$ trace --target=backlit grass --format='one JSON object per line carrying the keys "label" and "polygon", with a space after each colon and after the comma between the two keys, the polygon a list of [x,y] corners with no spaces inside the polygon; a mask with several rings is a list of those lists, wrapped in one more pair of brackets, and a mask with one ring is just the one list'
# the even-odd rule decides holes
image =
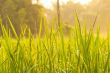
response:
{"label": "backlit grass", "polygon": [[100,34],[100,28],[97,28],[97,32],[95,35],[93,31],[94,30],[95,20],[93,25],[91,25],[91,29],[88,31],[85,26],[82,28],[77,16],[76,17],[76,22],[75,26],[72,27],[67,37],[65,37],[62,28],[63,30],[63,23],[62,25],[58,30],[50,29],[49,31],[45,31],[45,36],[44,34],[41,38],[42,26],[42,24],[40,24],[40,29],[39,33],[36,37],[32,35],[30,30],[29,29],[25,29],[28,31],[28,35],[27,37],[20,35],[19,37],[17,34],[10,19],[8,17],[10,24],[9,24],[13,32],[12,33],[16,36],[13,38],[11,37],[9,32],[2,23],[2,18],[0,22],[0,23],[2,31],[2,35],[0,39],[0,73],[109,73],[110,71],[110,59],[109,61],[110,55],[110,42],[109,29],[108,32],[107,37],[103,39]]}

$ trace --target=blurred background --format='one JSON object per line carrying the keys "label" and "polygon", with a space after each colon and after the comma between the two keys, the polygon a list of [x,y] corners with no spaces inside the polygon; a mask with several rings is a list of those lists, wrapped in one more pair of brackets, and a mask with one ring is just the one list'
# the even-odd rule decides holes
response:
{"label": "blurred background", "polygon": [[[40,23],[44,24],[48,24],[48,28],[49,27],[53,26],[57,24],[56,22],[57,18],[57,0],[0,0],[0,18],[1,18],[3,23],[7,28],[9,27],[9,23],[7,17],[7,16],[11,19],[12,23],[13,24],[15,28],[17,33],[20,34],[20,31],[26,27],[27,25],[30,28],[32,33],[35,34],[39,32],[39,27]],[[76,11],[78,15],[80,22],[82,25],[86,23],[88,28],[90,27],[90,25],[94,23],[94,20],[96,16],[98,16],[97,20],[96,25],[100,25],[101,27],[102,36],[106,34],[107,26],[108,25],[110,24],[110,0],[59,0],[60,6],[61,19],[64,25],[66,31],[68,31],[68,29],[71,29],[71,26],[74,26],[74,12]],[[41,26],[43,27],[45,25]]]}

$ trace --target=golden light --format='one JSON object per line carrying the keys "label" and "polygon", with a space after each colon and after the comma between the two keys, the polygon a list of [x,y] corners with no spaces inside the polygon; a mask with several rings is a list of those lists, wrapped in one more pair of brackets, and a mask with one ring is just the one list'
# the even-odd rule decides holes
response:
{"label": "golden light", "polygon": [[[53,4],[55,4],[57,0],[39,0],[39,3],[45,7],[45,8],[49,9],[53,9]],[[60,5],[66,4],[68,1],[72,1],[74,3],[80,3],[82,5],[87,5],[93,0],[58,0],[60,1]],[[37,0],[32,0],[32,4],[36,4],[37,2]]]}
{"label": "golden light", "polygon": [[70,0],[59,0],[61,5],[65,4]]}
{"label": "golden light", "polygon": [[93,0],[75,0],[74,3],[80,3],[82,5],[87,5]]}
{"label": "golden light", "polygon": [[[53,2],[55,4],[57,0],[39,0],[39,3],[45,7],[45,8],[49,9],[53,9]],[[60,5],[66,4],[69,0],[58,0],[60,1]],[[32,0],[32,4],[36,4],[37,2],[37,0]]]}
{"label": "golden light", "polygon": [[41,0],[40,2],[44,7],[48,9],[52,9],[53,7],[53,1],[51,0]]}
{"label": "golden light", "polygon": [[37,2],[37,0],[32,0],[32,4],[36,4]]}
{"label": "golden light", "polygon": [[[40,0],[40,2],[44,7],[48,9],[52,9],[53,8],[53,4],[55,4],[57,0]],[[58,0],[60,1],[60,5],[66,4],[69,0]]]}

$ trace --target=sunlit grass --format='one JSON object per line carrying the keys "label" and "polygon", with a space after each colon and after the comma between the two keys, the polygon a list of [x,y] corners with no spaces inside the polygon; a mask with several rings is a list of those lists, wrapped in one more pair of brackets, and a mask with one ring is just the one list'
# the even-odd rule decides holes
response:
{"label": "sunlit grass", "polygon": [[[110,54],[109,31],[108,32],[107,37],[103,39],[100,35],[100,31],[98,27],[97,32],[96,34],[93,33],[95,22],[95,20],[89,32],[88,33],[85,25],[82,29],[80,26],[81,25],[78,19],[77,14],[76,17],[76,23],[70,31],[70,35],[69,33],[68,37],[65,37],[62,28],[63,30],[63,27],[57,30],[51,29],[49,31],[45,31],[46,34],[41,37],[42,27],[42,22],[40,25],[40,30],[38,36],[36,36],[36,37],[32,35],[30,29],[26,29],[28,30],[28,35],[27,37],[23,36],[18,36],[15,30],[11,21],[8,16],[8,18],[12,31],[14,31],[9,34],[8,32],[9,32],[2,23],[2,18],[0,22],[0,23],[2,31],[2,35],[0,39],[0,73],[109,73],[110,71],[110,59],[109,61]],[[14,35],[14,38],[10,37],[11,33],[15,34]],[[47,29],[49,28],[44,27]],[[21,34],[23,33],[22,31]]]}

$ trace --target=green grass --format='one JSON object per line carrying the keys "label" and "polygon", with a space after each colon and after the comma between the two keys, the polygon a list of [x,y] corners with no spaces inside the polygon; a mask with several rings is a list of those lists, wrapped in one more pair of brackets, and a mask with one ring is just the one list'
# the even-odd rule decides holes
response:
{"label": "green grass", "polygon": [[[8,16],[8,19],[10,23],[9,25],[10,25],[13,32],[9,33],[9,32],[2,23],[2,20],[0,20],[1,30],[2,28],[2,34],[3,34],[0,39],[0,73],[110,73],[110,59],[109,61],[110,55],[110,42],[109,44],[110,38],[109,29],[108,32],[107,37],[103,39],[100,35],[100,28],[97,28],[97,32],[95,36],[94,32],[93,32],[96,21],[94,21],[94,23],[90,29],[89,33],[87,28],[86,30],[86,25],[83,26],[85,27],[81,27],[81,25],[79,21],[77,14],[76,16],[76,21],[75,25],[70,31],[70,35],[69,33],[68,37],[65,37],[62,29],[63,27],[57,30],[55,30],[52,28],[51,27],[50,31],[45,31],[45,35],[42,37],[41,38],[42,26],[42,22],[40,25],[40,30],[38,36],[34,37],[31,33],[30,29],[27,29],[27,27],[22,31],[20,36],[18,36],[15,30],[11,21]],[[23,36],[21,36],[25,34],[24,31],[25,31],[28,30],[28,37]],[[12,33],[15,35],[15,38],[13,38],[9,35]],[[45,25],[45,29],[48,29],[47,25]]]}

